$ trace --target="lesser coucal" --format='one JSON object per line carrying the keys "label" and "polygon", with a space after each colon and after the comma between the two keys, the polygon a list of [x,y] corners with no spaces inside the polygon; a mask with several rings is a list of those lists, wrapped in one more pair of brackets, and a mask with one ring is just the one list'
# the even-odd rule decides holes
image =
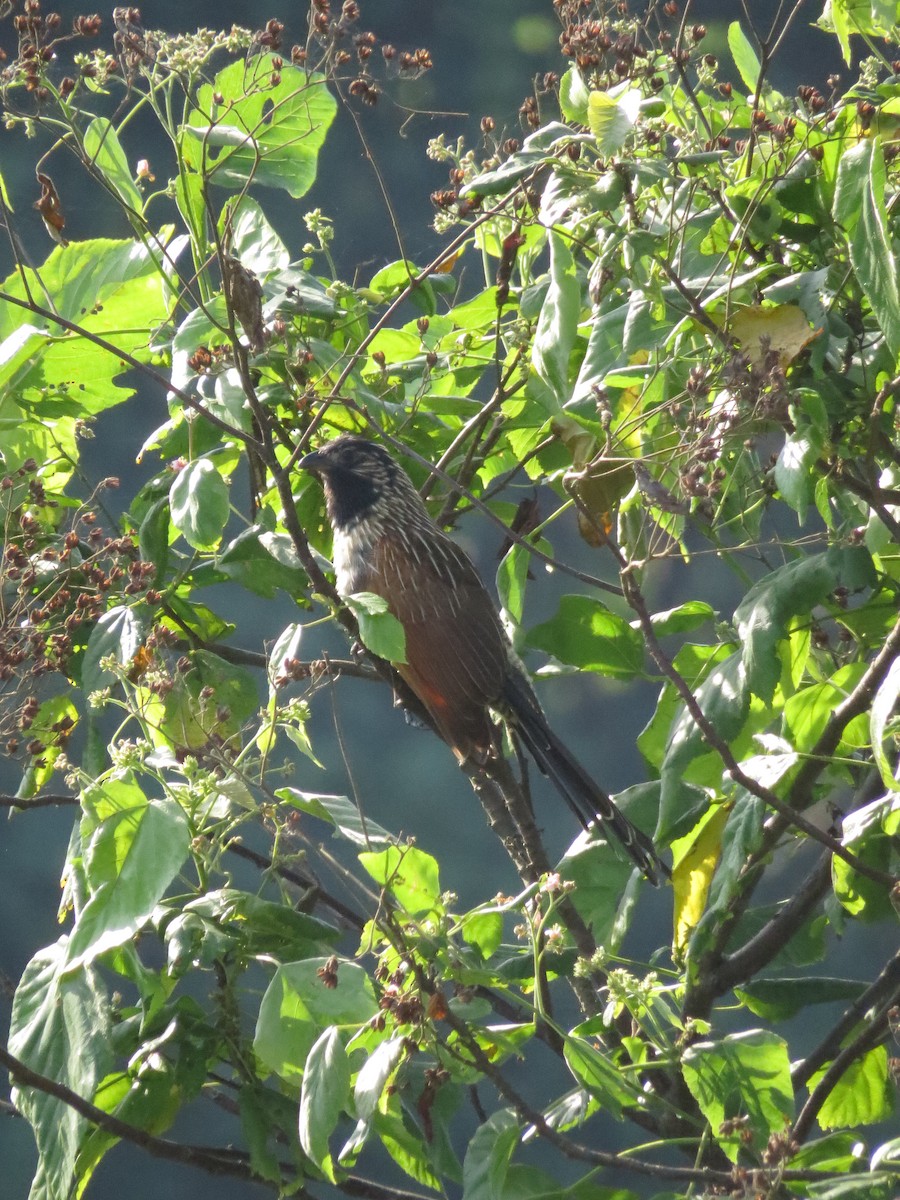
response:
{"label": "lesser coucal", "polygon": [[629,821],[553,732],[507,637],[496,608],[470,559],[432,520],[408,476],[382,447],[355,435],[343,435],[300,460],[299,466],[320,476],[325,489],[327,513],[333,529],[333,553],[337,590],[343,596],[369,591],[383,598],[405,632],[406,662],[396,664],[397,671],[424,706],[460,761],[485,761],[498,745],[493,712],[511,724],[543,773],[550,778],[586,830],[598,819],[614,833],[635,863],[654,884],[669,873],[650,840]]}

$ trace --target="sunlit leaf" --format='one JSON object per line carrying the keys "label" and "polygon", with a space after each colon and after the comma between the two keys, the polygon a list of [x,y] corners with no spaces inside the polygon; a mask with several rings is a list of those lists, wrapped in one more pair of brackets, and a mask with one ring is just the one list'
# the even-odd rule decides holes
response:
{"label": "sunlit leaf", "polygon": [[440,892],[437,861],[430,855],[414,847],[400,847],[392,846],[378,852],[364,852],[359,855],[360,862],[376,883],[388,889],[403,909],[410,915],[432,912],[440,902]]}
{"label": "sunlit leaf", "polygon": [[[762,1151],[771,1136],[784,1133],[793,1116],[794,1104],[787,1047],[783,1039],[768,1031],[751,1030],[716,1041],[697,1043],[689,1047],[682,1060],[684,1080],[710,1125],[713,1137],[732,1161],[737,1161],[746,1129],[751,1146]],[[724,1122],[734,1122],[733,1132]]]}
{"label": "sunlit leaf", "polygon": [[350,1064],[337,1026],[328,1026],[310,1049],[306,1060],[301,1089],[299,1117],[299,1138],[304,1151],[323,1171],[328,1179],[335,1181],[334,1163],[329,1150],[329,1137],[333,1132],[350,1092]]}
{"label": "sunlit leaf", "polygon": [[[850,1064],[829,1093],[818,1113],[817,1120],[820,1127],[825,1130],[841,1127],[853,1128],[886,1120],[892,1115],[894,1108],[892,1090],[889,1081],[887,1048],[882,1045],[875,1047]],[[808,1087],[812,1091],[828,1069],[827,1065],[809,1079]]]}

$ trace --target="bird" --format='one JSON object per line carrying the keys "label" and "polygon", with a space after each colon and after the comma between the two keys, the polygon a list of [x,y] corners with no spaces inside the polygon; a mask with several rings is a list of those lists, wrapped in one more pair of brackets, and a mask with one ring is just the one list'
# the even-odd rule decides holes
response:
{"label": "bird", "polygon": [[470,558],[432,519],[408,474],[381,444],[355,434],[342,434],[299,459],[297,466],[318,478],[324,488],[327,516],[333,532],[333,563],[338,594],[343,598],[365,591],[380,596],[404,630],[406,661],[393,664],[460,762],[485,763],[498,749],[496,716],[505,721],[561,795],[586,831],[599,822],[615,836],[647,879],[655,885],[671,873],[652,842],[621,811],[551,728],[524,668],[513,650],[496,606]]}

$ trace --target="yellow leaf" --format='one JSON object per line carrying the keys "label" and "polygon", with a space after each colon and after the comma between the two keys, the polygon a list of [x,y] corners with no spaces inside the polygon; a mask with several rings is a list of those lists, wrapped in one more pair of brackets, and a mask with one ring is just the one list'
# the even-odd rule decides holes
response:
{"label": "yellow leaf", "polygon": [[763,367],[767,353],[773,351],[777,353],[781,367],[786,368],[812,340],[819,335],[821,329],[812,329],[804,312],[796,305],[786,304],[773,307],[749,306],[738,311],[731,321],[730,332],[750,359],[752,366]]}
{"label": "yellow leaf", "polygon": [[674,892],[674,952],[681,955],[704,911],[712,877],[721,853],[721,836],[729,814],[729,806],[720,805],[713,808],[690,834],[674,843],[675,862],[672,879]]}

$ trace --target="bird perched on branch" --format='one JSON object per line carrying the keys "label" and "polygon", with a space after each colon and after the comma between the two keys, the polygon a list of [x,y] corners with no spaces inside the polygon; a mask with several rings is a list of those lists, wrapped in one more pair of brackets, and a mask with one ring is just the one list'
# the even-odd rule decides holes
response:
{"label": "bird perched on branch", "polygon": [[432,520],[407,474],[381,446],[354,435],[341,436],[301,459],[298,466],[319,476],[324,486],[328,517],[333,529],[337,591],[343,596],[369,591],[382,597],[405,632],[406,662],[394,664],[460,762],[484,762],[497,751],[498,739],[493,713],[504,718],[586,829],[599,820],[614,834],[643,873],[654,884],[669,873],[650,840],[627,819],[554,733],[510,644],[493,601],[469,558]]}

